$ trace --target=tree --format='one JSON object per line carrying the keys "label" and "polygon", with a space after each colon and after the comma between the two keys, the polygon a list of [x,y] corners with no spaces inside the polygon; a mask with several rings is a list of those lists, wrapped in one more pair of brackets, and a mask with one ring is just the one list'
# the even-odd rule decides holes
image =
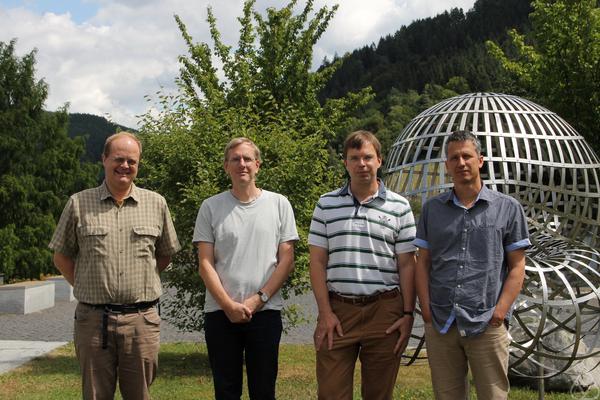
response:
{"label": "tree", "polygon": [[[293,207],[301,239],[296,248],[296,270],[284,288],[284,297],[289,290],[302,293],[308,286],[308,259],[306,239],[313,209],[319,195],[340,183],[341,174],[329,165],[330,156],[328,141],[353,111],[367,102],[373,97],[368,89],[320,104],[317,95],[339,64],[335,62],[317,72],[311,72],[312,48],[324,32],[336,9],[320,8],[311,16],[314,1],[308,0],[300,14],[294,15],[295,0],[281,9],[269,8],[264,17],[254,10],[254,0],[244,2],[240,25],[240,38],[235,51],[221,41],[215,17],[208,7],[208,19],[213,45],[194,42],[181,18],[175,18],[189,51],[188,55],[179,57],[181,66],[177,94],[158,93],[158,114],[148,113],[143,116],[141,130],[144,141],[144,164],[142,183],[162,193],[168,200],[180,238],[185,247],[176,257],[173,268],[166,275],[166,286],[176,289],[176,294],[166,298],[166,316],[182,329],[199,331],[203,325],[203,306],[205,289],[198,275],[195,251],[191,244],[193,226],[199,206],[203,200],[228,188],[228,180],[223,171],[223,149],[230,138],[244,135],[255,141],[263,153],[263,166],[258,177],[258,186],[287,195]],[[293,322],[296,315],[292,309],[287,311],[288,322]],[[213,56],[217,59],[225,79],[221,80]]]}
{"label": "tree", "polygon": [[527,37],[514,30],[509,31],[512,46],[504,50],[492,41],[487,43],[489,51],[500,63],[508,77],[507,86],[509,90],[517,88],[518,94],[526,94],[566,119],[581,134],[596,151],[600,151],[600,137],[598,130],[598,121],[600,121],[600,9],[597,0],[563,0],[545,1],[537,0],[533,2],[534,11],[530,15],[533,30]]}
{"label": "tree", "polygon": [[409,90],[404,92],[392,87],[385,99],[379,102],[373,101],[366,106],[355,116],[347,120],[347,124],[341,129],[332,144],[336,149],[341,150],[346,132],[361,129],[366,129],[374,132],[382,145],[382,153],[384,160],[394,142],[407,124],[415,117],[422,112],[443,100],[471,91],[466,79],[462,77],[453,77],[443,86],[431,83],[426,84],[421,94],[414,90]]}
{"label": "tree", "polygon": [[8,281],[16,278],[39,279],[40,275],[53,271],[50,251],[47,247],[52,235],[55,225],[69,194],[93,183],[98,169],[93,166],[80,164],[79,158],[83,152],[83,141],[69,139],[66,134],[68,117],[66,107],[56,112],[48,112],[43,109],[49,88],[43,80],[35,81],[35,50],[21,58],[14,53],[16,40],[7,43],[0,42],[0,205],[0,270]]}

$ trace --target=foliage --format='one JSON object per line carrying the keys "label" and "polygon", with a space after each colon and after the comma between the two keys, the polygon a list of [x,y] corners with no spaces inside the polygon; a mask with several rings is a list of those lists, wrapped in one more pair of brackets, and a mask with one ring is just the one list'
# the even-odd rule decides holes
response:
{"label": "foliage", "polygon": [[515,29],[509,32],[512,46],[504,50],[498,45],[492,42],[487,43],[490,52],[498,60],[510,79],[507,84],[511,87],[521,87],[536,100],[564,118],[588,141],[596,151],[600,151],[600,137],[598,130],[598,121],[600,121],[600,8],[597,0],[560,0],[548,1],[534,0],[533,5],[534,10],[530,17],[532,24],[532,30],[529,35],[519,34]]}
{"label": "foliage", "polygon": [[402,92],[393,87],[382,101],[373,101],[361,110],[360,114],[347,120],[347,124],[339,132],[332,144],[339,152],[342,148],[345,132],[361,129],[367,129],[375,133],[382,145],[382,154],[385,158],[395,140],[407,124],[417,115],[445,99],[470,92],[470,88],[465,78],[459,77],[453,77],[444,85],[426,84],[422,92],[411,90]]}
{"label": "foliage", "polygon": [[82,165],[79,161],[84,145],[82,139],[72,140],[66,136],[67,117],[66,108],[53,113],[42,110],[48,91],[48,86],[43,80],[35,81],[35,50],[20,58],[15,55],[15,39],[8,43],[0,42],[0,205],[0,272],[5,273],[5,279],[37,279],[53,270],[50,251],[47,246],[50,240],[57,220],[69,194],[93,183],[97,171],[92,165]]}
{"label": "foliage", "polygon": [[393,88],[404,92],[410,90],[422,92],[427,84],[444,85],[451,77],[458,76],[464,77],[471,88],[476,91],[487,91],[494,88],[500,68],[486,50],[484,41],[489,39],[499,42],[505,40],[507,28],[529,29],[528,15],[531,11],[530,0],[477,0],[472,9],[467,12],[455,8],[431,18],[417,20],[372,44],[356,50],[333,62],[342,61],[342,65],[333,75],[321,94],[322,99],[341,96],[349,91],[369,86],[376,92],[379,101],[385,98]]}
{"label": "foliage", "polygon": [[84,113],[69,113],[68,132],[68,136],[72,138],[80,136],[85,137],[85,151],[81,160],[94,163],[99,162],[103,149],[106,138],[112,134],[122,131],[136,132],[135,130],[112,122],[103,117]]}
{"label": "foliage", "polygon": [[[182,19],[175,17],[190,54],[180,57],[179,94],[157,93],[156,111],[142,116],[141,129],[145,143],[143,177],[144,184],[158,191],[166,197],[171,208],[180,240],[186,247],[176,256],[175,265],[166,276],[167,286],[178,289],[166,303],[167,315],[180,329],[199,330],[203,327],[203,306],[205,290],[197,273],[196,255],[191,243],[193,227],[198,208],[203,200],[228,188],[229,181],[223,170],[223,148],[232,137],[245,136],[254,140],[262,151],[263,163],[258,179],[258,186],[286,195],[293,206],[301,241],[296,245],[296,269],[283,291],[284,297],[290,289],[298,293],[308,288],[308,260],[306,239],[313,209],[319,195],[340,184],[340,173],[328,166],[330,158],[327,142],[353,112],[371,99],[370,91],[366,90],[320,104],[317,95],[339,64],[333,64],[317,72],[310,72],[313,46],[324,32],[336,9],[322,8],[313,13],[313,0],[308,0],[300,14],[294,14],[296,0],[281,9],[269,8],[265,17],[254,11],[254,0],[244,2],[242,17],[237,18],[241,26],[237,50],[222,43],[214,15],[208,7],[208,22],[213,42],[212,50],[207,43],[194,43]],[[293,320],[299,317],[291,311]]]}

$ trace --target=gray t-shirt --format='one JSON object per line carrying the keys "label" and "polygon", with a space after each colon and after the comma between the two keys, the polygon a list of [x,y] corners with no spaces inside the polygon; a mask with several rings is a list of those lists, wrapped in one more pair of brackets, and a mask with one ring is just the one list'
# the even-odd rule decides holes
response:
{"label": "gray t-shirt", "polygon": [[[288,200],[279,194],[263,190],[261,195],[251,203],[242,203],[233,196],[230,191],[223,192],[205,200],[200,207],[194,230],[193,242],[208,242],[214,245],[215,269],[227,294],[235,301],[240,302],[250,297],[263,287],[276,268],[279,243],[299,240],[292,208]],[[280,310],[283,306],[281,294],[277,291],[264,306],[262,310],[271,309]],[[207,290],[204,311],[210,312],[222,309]]]}

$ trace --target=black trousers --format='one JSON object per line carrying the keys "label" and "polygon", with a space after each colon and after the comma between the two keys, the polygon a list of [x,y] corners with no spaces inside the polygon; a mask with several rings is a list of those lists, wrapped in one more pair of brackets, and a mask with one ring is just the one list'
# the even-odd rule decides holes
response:
{"label": "black trousers", "polygon": [[263,400],[275,399],[275,386],[278,369],[278,353],[282,330],[281,312],[277,310],[264,310],[253,315],[251,321],[247,323],[231,323],[223,311],[210,312],[205,314],[205,336],[213,377],[216,400],[240,400],[242,393],[243,371],[244,358],[246,366],[248,390],[250,399]]}

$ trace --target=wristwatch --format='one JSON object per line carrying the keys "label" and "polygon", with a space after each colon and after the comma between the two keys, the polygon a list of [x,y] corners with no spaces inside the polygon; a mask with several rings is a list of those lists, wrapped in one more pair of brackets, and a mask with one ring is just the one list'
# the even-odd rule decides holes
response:
{"label": "wristwatch", "polygon": [[270,297],[265,293],[260,290],[256,293],[259,295],[261,302],[265,303],[268,302]]}

